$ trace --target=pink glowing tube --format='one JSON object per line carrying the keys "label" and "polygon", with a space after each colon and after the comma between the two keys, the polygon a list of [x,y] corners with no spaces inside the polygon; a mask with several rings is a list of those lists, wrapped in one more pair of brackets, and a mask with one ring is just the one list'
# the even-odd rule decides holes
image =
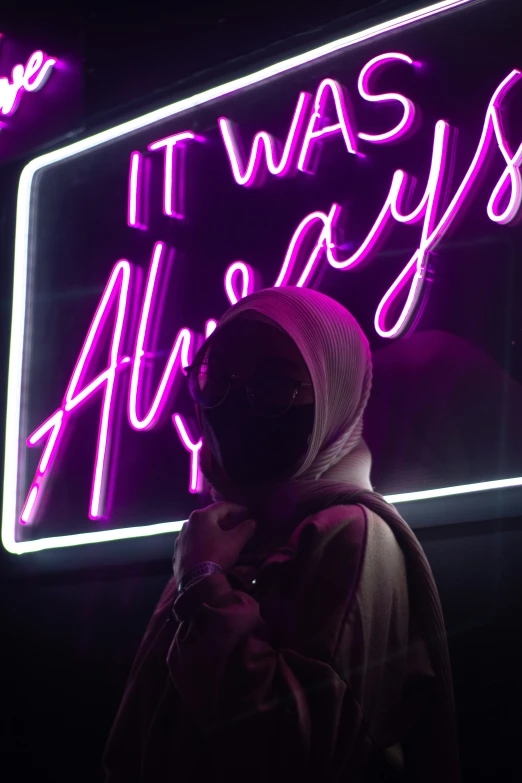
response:
{"label": "pink glowing tube", "polygon": [[[326,256],[331,266],[338,269],[342,269],[353,268],[362,263],[375,248],[387,224],[390,211],[388,199],[384,205],[369,233],[357,251],[345,259],[339,259],[335,253],[335,243],[330,239],[326,245]],[[341,209],[336,205],[336,211],[334,216],[335,220],[338,216]],[[392,189],[395,183],[395,180],[392,184]]]}
{"label": "pink glowing tube", "polygon": [[[225,274],[224,281],[225,291],[231,305],[236,304],[239,300],[244,298],[248,295],[253,292],[254,282],[254,273],[250,266],[241,261],[236,261],[228,267]],[[238,274],[241,277],[242,283],[241,289],[234,288]]]}
{"label": "pink glowing tube", "polygon": [[20,64],[14,66],[12,70],[11,83],[7,77],[0,77],[0,114],[7,116],[12,115],[16,110],[22,94],[24,73],[24,66]]}
{"label": "pink glowing tube", "polygon": [[[117,374],[128,362],[128,358],[120,355],[122,335],[126,317],[131,273],[129,261],[123,260],[116,264],[112,271],[90,327],[69,382],[61,407],[33,432],[27,441],[29,446],[35,446],[49,433],[36,473],[21,514],[20,521],[25,524],[33,520],[52,466],[56,460],[63,434],[74,411],[80,408],[98,389],[103,390],[103,395],[89,511],[89,516],[94,519],[105,516],[104,504],[111,436],[114,396]],[[110,346],[108,367],[87,385],[83,385],[100,340],[105,333],[110,313],[116,309]]]}
{"label": "pink glowing tube", "polygon": [[300,139],[305,117],[311,101],[311,96],[303,91],[299,96],[285,144],[278,163],[276,163],[276,151],[278,144],[276,140],[265,131],[261,131],[256,134],[252,143],[249,159],[246,166],[241,160],[240,145],[232,122],[224,117],[219,118],[218,122],[233,176],[237,184],[248,187],[254,185],[263,174],[262,164],[264,158],[267,170],[272,175],[282,177],[288,174],[294,162],[296,148]]}
{"label": "pink glowing tube", "polygon": [[0,115],[12,115],[17,109],[23,91],[34,92],[42,88],[49,77],[53,67],[57,62],[55,58],[47,57],[42,51],[38,50],[31,54],[25,66],[19,63],[12,68],[11,81],[5,77],[0,78]]}
{"label": "pink glowing tube", "polygon": [[45,482],[47,475],[47,470],[51,458],[54,454],[58,437],[60,433],[64,414],[63,410],[60,409],[38,428],[29,438],[27,442],[27,446],[35,446],[50,430],[50,435],[47,440],[47,442],[39,462],[34,480],[24,505],[20,519],[21,523],[25,524],[32,521],[36,500],[41,487]]}
{"label": "pink glowing tube", "polygon": [[217,326],[217,321],[214,319],[208,319],[205,325],[205,339],[208,339],[215,330]]}
{"label": "pink glowing tube", "polygon": [[[494,93],[488,106],[479,143],[472,161],[462,181],[449,205],[437,223],[436,216],[441,186],[444,179],[446,154],[441,154],[439,175],[426,204],[420,247],[385,294],[378,307],[375,318],[375,328],[382,337],[395,337],[402,333],[408,325],[411,313],[419,298],[425,279],[428,253],[433,250],[447,232],[470,192],[485,161],[491,143],[494,137],[508,165],[507,169],[493,193],[489,205],[490,216],[498,222],[513,220],[520,206],[520,179],[519,170],[515,162],[518,158],[518,154],[511,158],[502,132],[498,114],[502,101],[507,93],[522,75],[520,71],[514,69],[502,82]],[[398,318],[390,328],[386,326],[387,315],[408,282],[410,287],[405,303]],[[436,127],[434,148],[438,143],[447,146],[446,123],[439,121]],[[504,193],[508,177],[511,185],[511,198],[503,213],[498,214],[500,196]]]}
{"label": "pink glowing tube", "polygon": [[335,220],[340,209],[338,205],[334,203],[328,215],[319,211],[308,214],[301,222],[294,233],[288,247],[284,260],[274,287],[278,287],[288,285],[290,278],[299,258],[300,252],[304,243],[312,229],[316,228],[317,222],[322,225],[318,238],[309,256],[304,269],[298,281],[297,286],[302,288],[311,278],[311,274],[322,251],[326,249],[327,242],[331,241],[332,233],[332,224]]}
{"label": "pink glowing tube", "polygon": [[397,93],[372,94],[369,90],[369,84],[370,78],[378,69],[398,61],[402,61],[414,66],[413,60],[409,56],[399,53],[386,53],[378,56],[369,61],[361,71],[358,81],[358,89],[362,98],[372,103],[399,102],[403,107],[403,117],[397,126],[391,130],[381,134],[369,134],[361,132],[358,133],[359,138],[372,143],[384,143],[396,140],[410,129],[415,119],[415,107],[412,101]]}
{"label": "pink glowing tube", "polygon": [[[494,110],[491,115],[494,130],[498,145],[506,163],[506,168],[495,188],[488,203],[487,214],[492,221],[505,225],[514,220],[520,209],[522,198],[522,190],[520,168],[522,161],[522,143],[518,148],[515,154],[511,154],[501,126],[501,117],[498,111]],[[501,202],[509,185],[511,195],[503,211],[499,212]]]}
{"label": "pink glowing tube", "polygon": [[50,430],[51,432],[48,438],[37,469],[38,474],[43,475],[47,469],[52,455],[53,455],[56,442],[60,433],[63,421],[64,413],[64,409],[60,409],[45,422],[28,438],[28,446],[35,446]]}
{"label": "pink glowing tube", "polygon": [[[514,156],[507,161],[507,166],[501,178],[497,184],[488,203],[487,210],[488,217],[494,222],[505,225],[513,221],[517,215],[521,205],[522,197],[519,166],[522,164],[522,144],[518,149]],[[509,184],[511,191],[510,198],[504,210],[499,212],[500,207],[500,203],[503,198]]]}
{"label": "pink glowing tube", "polygon": [[[304,138],[297,166],[299,170],[312,173],[311,159],[314,145],[331,135],[341,132],[348,152],[352,154],[357,154],[357,141],[349,115],[347,102],[341,84],[331,79],[324,79],[320,84],[316,93],[314,105],[314,111],[311,116]],[[329,122],[328,115],[327,102],[329,94],[333,99],[338,122],[331,124],[323,124]]]}
{"label": "pink glowing tube", "polygon": [[56,58],[48,57],[41,51],[37,49],[29,58],[26,64],[23,81],[23,86],[26,91],[33,92],[40,90],[44,85],[50,76],[52,68],[56,63]]}
{"label": "pink glowing tube", "polygon": [[142,220],[142,197],[144,162],[143,156],[137,151],[133,151],[130,157],[128,192],[128,210],[127,221],[129,226],[144,230],[148,229]]}
{"label": "pink glowing tube", "polygon": [[24,506],[20,518],[21,524],[25,524],[29,522],[32,516],[37,496],[39,489],[39,485],[35,483],[31,488]]}
{"label": "pink glowing tube", "polygon": [[[436,128],[431,167],[426,189],[418,205],[412,212],[405,214],[400,211],[406,193],[409,189],[410,179],[404,171],[398,170],[394,173],[389,193],[381,210],[375,222],[367,236],[356,251],[345,259],[339,259],[335,252],[335,246],[330,237],[327,243],[327,257],[331,266],[338,269],[352,268],[362,263],[374,249],[383,235],[384,230],[392,218],[399,223],[414,224],[424,217],[430,202],[430,197],[434,194],[438,194],[440,188],[441,174],[449,136],[449,126],[441,121]],[[331,226],[334,227],[337,220],[333,219]]]}
{"label": "pink glowing tube", "polygon": [[[447,123],[440,121],[436,125],[431,169],[427,187],[419,206],[423,210],[413,214],[417,217],[422,213],[423,221],[421,237],[421,245],[387,293],[391,295],[388,300],[384,297],[378,307],[375,319],[376,328],[379,334],[384,337],[394,337],[404,332],[409,325],[424,288],[426,277],[428,259],[424,244],[434,226],[439,205],[442,186],[445,178],[450,129]],[[383,326],[387,314],[393,302],[411,279],[411,285],[402,310],[393,328],[387,333]],[[393,216],[406,223],[405,216],[400,215],[396,209]]]}
{"label": "pink glowing tube", "polygon": [[194,442],[188,432],[187,426],[182,417],[177,413],[172,416],[172,420],[175,428],[185,449],[190,453],[190,469],[189,492],[193,494],[201,491],[202,485],[199,463],[199,456],[202,445],[202,438]]}
{"label": "pink glowing tube", "polygon": [[148,148],[151,151],[164,149],[164,177],[163,200],[163,211],[166,216],[184,219],[183,189],[184,175],[184,154],[186,141],[197,139],[195,134],[190,131],[184,131],[151,143]]}
{"label": "pink glowing tube", "polygon": [[138,400],[140,393],[143,358],[147,355],[144,348],[151,321],[151,315],[155,310],[155,303],[157,299],[159,287],[158,283],[166,255],[164,242],[157,242],[154,246],[146,287],[141,309],[132,365],[128,403],[128,414],[129,422],[134,429],[141,430],[153,428],[158,422],[163,411],[176,376],[181,368],[190,365],[190,353],[193,335],[187,328],[182,328],[177,335],[155,395],[147,413],[143,416],[138,412],[140,407]]}
{"label": "pink glowing tube", "polygon": [[122,361],[120,354],[121,339],[126,315],[131,271],[129,261],[120,261],[114,268],[100,307],[90,328],[65,396],[65,411],[70,411],[101,385],[97,378],[82,391],[76,391],[89,365],[93,350],[99,338],[107,307],[111,300],[111,283],[116,291],[117,281],[121,278],[117,310],[110,350],[110,364],[106,371],[99,376],[105,383],[99,431],[89,515],[94,519],[103,516],[102,504],[109,443],[110,424],[113,413],[113,403],[117,370]]}

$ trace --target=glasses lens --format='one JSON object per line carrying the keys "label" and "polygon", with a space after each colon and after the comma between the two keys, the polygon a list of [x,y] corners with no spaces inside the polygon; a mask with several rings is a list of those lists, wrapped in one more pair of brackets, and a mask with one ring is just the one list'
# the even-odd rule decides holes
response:
{"label": "glasses lens", "polygon": [[213,362],[204,362],[191,368],[188,375],[188,381],[189,391],[194,402],[199,406],[203,408],[210,408],[218,406],[226,397],[230,380],[223,368]]}
{"label": "glasses lens", "polygon": [[249,382],[247,391],[251,406],[256,413],[261,416],[270,418],[279,416],[287,412],[292,405],[297,392],[298,387],[296,383],[293,379],[277,376],[254,376]]}

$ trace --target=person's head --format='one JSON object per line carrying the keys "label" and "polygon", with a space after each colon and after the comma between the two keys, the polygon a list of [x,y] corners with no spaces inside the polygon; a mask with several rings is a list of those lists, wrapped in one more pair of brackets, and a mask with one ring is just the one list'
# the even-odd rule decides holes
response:
{"label": "person's head", "polygon": [[208,477],[212,484],[217,471],[235,485],[268,485],[301,478],[318,478],[360,445],[363,413],[371,386],[371,362],[367,340],[353,317],[337,302],[315,291],[289,287],[262,291],[241,300],[224,315],[216,330],[199,351],[189,371],[189,387],[197,405],[207,458],[214,466]]}

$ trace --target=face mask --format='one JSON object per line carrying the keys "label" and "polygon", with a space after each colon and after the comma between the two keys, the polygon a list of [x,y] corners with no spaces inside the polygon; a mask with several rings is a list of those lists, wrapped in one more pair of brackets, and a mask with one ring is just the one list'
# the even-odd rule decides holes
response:
{"label": "face mask", "polygon": [[218,407],[201,411],[203,435],[208,446],[230,480],[238,484],[260,484],[280,481],[291,476],[306,452],[314,424],[314,404],[294,405],[284,414],[276,418],[264,418],[257,415],[250,407],[243,388],[230,391],[225,401]]}

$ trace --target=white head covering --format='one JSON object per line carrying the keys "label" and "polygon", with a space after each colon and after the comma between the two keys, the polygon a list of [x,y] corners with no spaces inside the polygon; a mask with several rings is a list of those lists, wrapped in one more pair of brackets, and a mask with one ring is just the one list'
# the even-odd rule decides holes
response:
{"label": "white head covering", "polygon": [[298,480],[337,479],[353,483],[359,488],[371,489],[370,478],[371,456],[362,438],[363,414],[370,394],[372,373],[371,356],[367,339],[353,316],[335,300],[314,290],[286,287],[261,291],[240,301],[223,316],[218,325],[216,332],[231,321],[253,312],[280,328],[290,336],[297,346],[310,372],[314,391],[315,409],[314,427],[305,459],[293,478]]}
{"label": "white head covering", "polygon": [[[422,623],[438,688],[434,717],[424,743],[426,750],[419,779],[426,783],[458,783],[460,776],[452,681],[444,621],[438,593],[429,563],[415,535],[393,506],[372,490],[369,478],[371,457],[362,436],[363,414],[370,394],[372,370],[368,341],[355,319],[343,306],[325,295],[310,289],[286,287],[260,291],[241,300],[224,314],[214,334],[233,320],[244,317],[267,320],[285,331],[296,343],[311,375],[315,398],[315,418],[313,432],[303,464],[292,478],[281,487],[263,490],[264,508],[278,512],[277,504],[284,504],[284,516],[299,515],[301,520],[310,514],[338,505],[360,504],[374,512],[390,526],[405,556],[411,605]],[[243,503],[240,489],[215,479],[203,451],[202,466],[215,491],[214,497]]]}

